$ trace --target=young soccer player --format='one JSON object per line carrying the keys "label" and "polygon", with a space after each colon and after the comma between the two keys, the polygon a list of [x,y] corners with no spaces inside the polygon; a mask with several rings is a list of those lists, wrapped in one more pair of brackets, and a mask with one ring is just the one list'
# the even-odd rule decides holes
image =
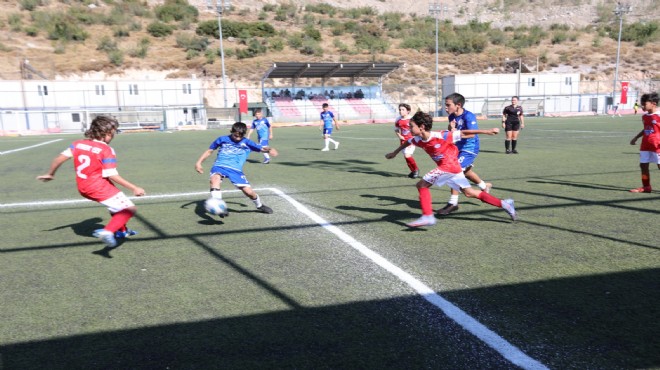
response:
{"label": "young soccer player", "polygon": [[639,193],[651,193],[652,189],[650,179],[650,163],[656,163],[660,170],[660,113],[658,106],[660,99],[658,93],[642,94],[641,101],[641,106],[645,114],[642,116],[643,128],[630,142],[631,145],[635,145],[638,139],[642,138],[640,149],[640,163],[642,187],[629,190],[630,192]]}
{"label": "young soccer player", "polygon": [[405,142],[394,151],[385,155],[386,159],[392,159],[409,145],[415,145],[421,147],[436,162],[437,167],[426,174],[416,185],[419,192],[419,196],[422,212],[422,217],[406,225],[410,227],[418,227],[434,225],[436,221],[432,207],[432,197],[429,188],[433,185],[441,186],[446,184],[453,189],[459,190],[468,197],[477,198],[481,201],[503,209],[509,214],[512,220],[516,220],[517,216],[512,199],[501,200],[483,191],[472,189],[462,170],[458,160],[458,149],[453,143],[461,139],[462,135],[482,134],[495,135],[500,131],[496,128],[489,130],[476,130],[431,132],[433,120],[427,113],[418,112],[412,117],[410,127],[414,137]]}
{"label": "young soccer player", "polygon": [[244,137],[247,131],[247,125],[241,122],[237,122],[232,125],[230,135],[218,137],[215,141],[213,141],[208,149],[201,154],[195,165],[196,172],[203,174],[202,162],[206,159],[217,149],[217,157],[210,171],[210,189],[211,197],[215,198],[222,199],[222,194],[220,189],[223,178],[228,178],[231,183],[242,191],[246,196],[252,200],[255,206],[260,212],[268,214],[273,213],[272,209],[262,203],[259,196],[251,187],[249,182],[243,172],[243,166],[250,152],[254,151],[264,153],[269,153],[272,157],[276,157],[279,153],[273,148],[259,145]]}
{"label": "young soccer player", "polygon": [[[400,115],[395,122],[395,135],[399,138],[400,144],[412,137],[410,130],[409,122],[411,117],[411,106],[402,102],[398,107]],[[419,169],[413,156],[415,146],[408,146],[404,151],[404,158],[408,167],[411,172],[409,173],[408,177],[413,178],[419,177]]]}
{"label": "young soccer player", "polygon": [[339,125],[333,114],[329,109],[329,105],[325,102],[322,106],[322,111],[320,114],[321,123],[320,128],[323,133],[324,143],[324,147],[321,151],[328,151],[330,142],[334,143],[334,149],[337,150],[339,146],[339,142],[332,139],[331,136],[333,129],[333,122],[335,128],[339,131]]}
{"label": "young soccer player", "polygon": [[[455,143],[459,150],[458,160],[461,167],[466,178],[476,184],[483,191],[489,194],[492,184],[484,182],[473,169],[474,163],[479,153],[480,148],[480,144],[478,135],[464,135],[461,140]],[[464,109],[465,99],[461,94],[455,93],[448,95],[445,99],[445,107],[448,114],[449,123],[448,130],[452,131],[475,130],[479,129],[476,117],[471,111]],[[447,205],[436,212],[440,216],[444,216],[458,210],[459,191],[455,189],[451,189],[451,194]]]}
{"label": "young soccer player", "polygon": [[[269,142],[273,137],[273,131],[269,121],[263,117],[262,108],[255,109],[255,118],[252,123],[251,127],[248,132],[246,137],[249,139],[253,131],[256,129],[259,142],[259,145],[267,147],[269,146]],[[263,164],[267,164],[270,163],[270,156],[268,152],[263,152],[264,159]]]}
{"label": "young soccer player", "polygon": [[118,173],[115,152],[109,145],[118,131],[118,123],[113,117],[99,116],[92,121],[89,129],[84,134],[86,139],[74,141],[69,147],[53,160],[48,173],[37,177],[37,179],[46,182],[53,180],[56,172],[63,163],[72,158],[76,175],[76,180],[78,191],[83,197],[97,202],[106,206],[112,216],[108,224],[102,229],[96,230],[93,235],[102,240],[106,247],[113,248],[117,246],[117,239],[135,235],[135,231],[127,228],[126,224],[136,212],[136,206],[114,184],[118,184],[132,191],[133,195],[140,196],[145,194],[144,189],[133,184],[121,177]]}

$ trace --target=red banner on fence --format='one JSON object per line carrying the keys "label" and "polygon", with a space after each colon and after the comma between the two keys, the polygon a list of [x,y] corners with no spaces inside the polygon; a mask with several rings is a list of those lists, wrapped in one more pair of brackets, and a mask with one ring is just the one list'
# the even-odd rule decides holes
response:
{"label": "red banner on fence", "polygon": [[620,103],[622,104],[626,104],[627,102],[627,95],[629,86],[629,82],[621,82],[621,92]]}
{"label": "red banner on fence", "polygon": [[242,113],[247,113],[248,111],[248,105],[247,90],[238,90],[239,96],[239,112]]}

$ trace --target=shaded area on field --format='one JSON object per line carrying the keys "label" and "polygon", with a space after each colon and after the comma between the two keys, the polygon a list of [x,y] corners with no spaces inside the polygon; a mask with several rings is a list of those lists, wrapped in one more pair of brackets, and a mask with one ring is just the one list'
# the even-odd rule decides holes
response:
{"label": "shaded area on field", "polygon": [[[0,350],[5,368],[38,369],[47,364],[49,368],[256,368],[446,368],[501,369],[514,367],[498,354],[477,340],[420,297],[412,296],[315,308],[303,307],[265,314],[81,335],[5,345]],[[446,292],[441,294],[537,360],[552,368],[648,368],[660,366],[659,337],[660,269],[642,270]],[[557,335],[552,338],[538,337],[535,332],[554,331]]]}

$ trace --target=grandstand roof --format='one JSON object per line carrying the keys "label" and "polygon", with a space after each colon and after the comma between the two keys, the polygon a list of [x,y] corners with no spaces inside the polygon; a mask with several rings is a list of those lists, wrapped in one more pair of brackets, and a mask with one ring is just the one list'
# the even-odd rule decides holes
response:
{"label": "grandstand roof", "polygon": [[265,74],[262,80],[269,78],[273,79],[278,78],[290,78],[294,79],[303,78],[324,78],[322,79],[344,77],[355,78],[362,77],[379,78],[395,70],[402,65],[398,63],[307,63],[285,62],[275,62]]}

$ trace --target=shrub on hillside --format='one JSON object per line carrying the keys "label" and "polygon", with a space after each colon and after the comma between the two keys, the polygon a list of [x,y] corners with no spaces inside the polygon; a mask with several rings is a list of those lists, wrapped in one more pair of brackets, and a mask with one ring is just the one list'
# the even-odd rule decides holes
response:
{"label": "shrub on hillside", "polygon": [[154,13],[159,20],[164,22],[179,21],[186,19],[196,21],[199,13],[196,7],[189,5],[188,0],[166,0],[163,5],[159,5],[154,8]]}
{"label": "shrub on hillside", "polygon": [[147,26],[147,32],[151,35],[159,38],[168,36],[172,34],[175,28],[174,26],[168,25],[159,21],[155,21]]}

